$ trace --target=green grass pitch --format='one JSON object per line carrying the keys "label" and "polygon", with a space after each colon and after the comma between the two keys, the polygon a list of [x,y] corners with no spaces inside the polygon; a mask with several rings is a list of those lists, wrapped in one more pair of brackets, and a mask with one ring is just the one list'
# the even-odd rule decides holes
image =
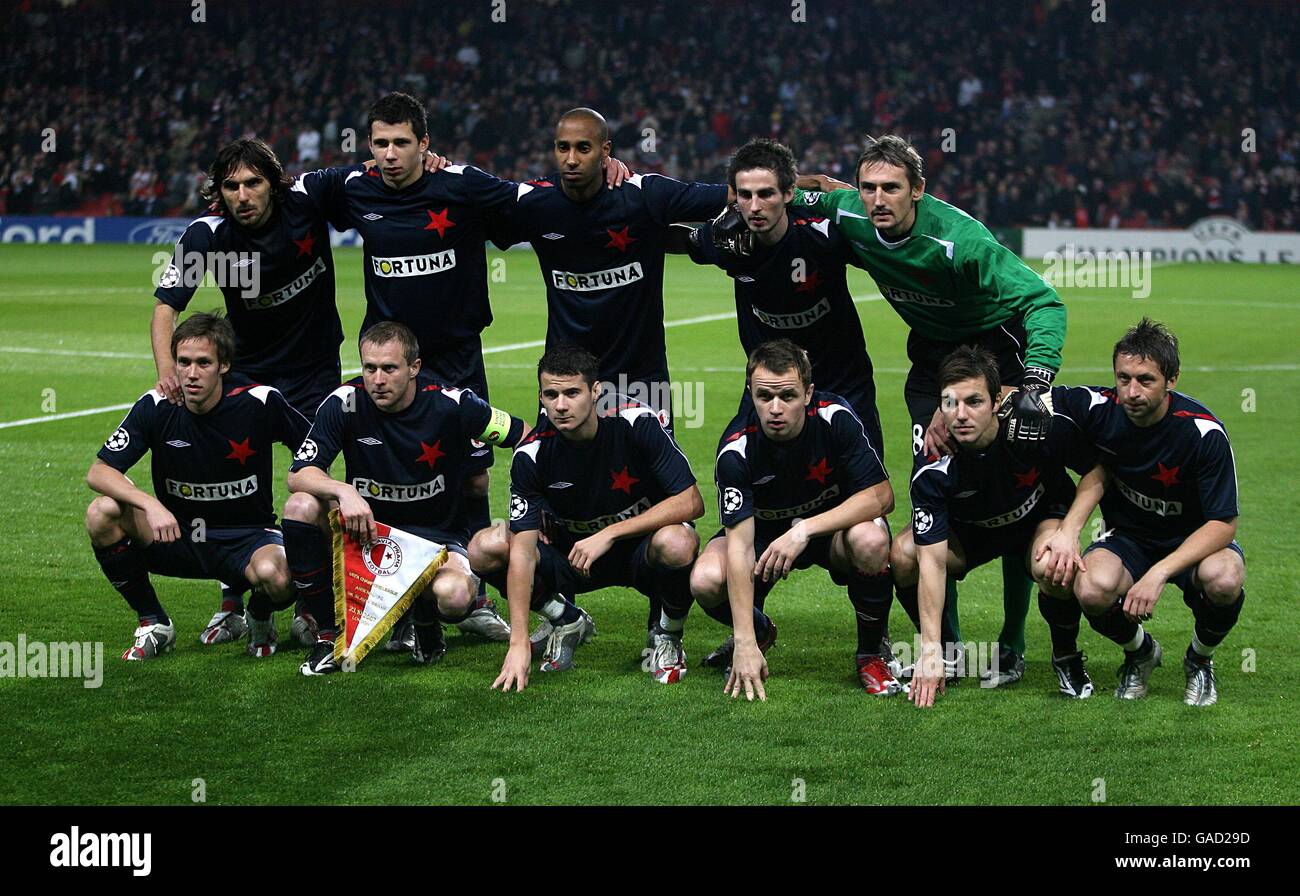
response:
{"label": "green grass pitch", "polygon": [[[501,797],[511,804],[789,804],[799,785],[811,804],[1090,804],[1104,782],[1105,802],[1117,804],[1297,803],[1300,799],[1293,581],[1299,452],[1292,429],[1300,417],[1297,274],[1282,266],[1176,265],[1155,268],[1151,296],[1137,300],[1125,289],[1063,290],[1070,317],[1062,383],[1108,383],[1111,344],[1143,312],[1164,320],[1181,338],[1185,369],[1179,385],[1222,417],[1234,442],[1243,511],[1238,535],[1248,555],[1249,597],[1240,623],[1218,653],[1221,703],[1205,711],[1183,706],[1181,657],[1192,622],[1176,591],[1167,588],[1150,628],[1167,649],[1148,700],[1125,705],[1109,696],[1120,654],[1084,626],[1081,638],[1099,694],[1079,704],[1057,697],[1045,624],[1031,607],[1026,678],[1008,691],[986,691],[965,682],[924,713],[902,699],[870,699],[855,685],[851,606],[820,569],[796,573],[767,602],[780,627],[767,704],[727,700],[720,675],[697,666],[678,687],[656,686],[640,668],[645,602],[637,593],[616,588],[584,599],[601,631],[568,675],[534,678],[526,693],[505,695],[489,690],[505,649],[450,632],[448,657],[435,669],[414,668],[405,657],[374,653],[355,673],[308,680],[296,674],[304,652],[289,646],[265,661],[250,660],[239,645],[201,648],[196,635],[215,608],[218,592],[208,583],[160,579],[156,585],[179,630],[175,653],[137,666],[119,661],[135,622],[93,561],[83,529],[86,469],[122,410],[0,428],[0,473],[4,479],[0,640],[104,642],[103,687],[87,690],[79,680],[0,678],[0,803],[190,803],[200,778],[207,803],[477,804]],[[0,423],[130,403],[153,384],[147,341],[154,246],[0,246]],[[672,375],[704,388],[703,427],[678,429],[709,508],[699,530],[707,537],[718,527],[711,463],[717,436],[734,411],[743,379],[729,282],[720,272],[674,258],[665,273]],[[510,252],[491,291],[496,321],[484,336],[493,403],[527,416],[534,408],[536,347],[491,350],[544,337],[545,303],[534,255]],[[902,398],[905,328],[862,272],[853,272],[853,284],[873,361],[898,507],[890,519],[896,531],[906,525],[909,430]],[[995,563],[971,575],[961,589],[962,634],[969,640],[994,640],[1002,613]],[[360,250],[337,250],[344,331],[354,337],[362,314]],[[698,610],[687,621],[686,650],[697,663],[726,633]],[[508,455],[498,454],[491,488],[496,515],[506,507]],[[896,641],[913,635],[897,607],[890,624]],[[216,290],[204,289],[192,308],[219,306]],[[357,366],[345,342],[344,369]]]}

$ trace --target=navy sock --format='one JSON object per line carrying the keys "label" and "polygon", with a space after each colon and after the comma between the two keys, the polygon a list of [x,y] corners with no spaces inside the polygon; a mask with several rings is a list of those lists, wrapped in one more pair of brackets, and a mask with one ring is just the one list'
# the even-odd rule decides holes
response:
{"label": "navy sock", "polygon": [[1038,594],[1038,604],[1040,612],[1049,627],[1053,657],[1059,658],[1075,654],[1079,650],[1077,640],[1082,612],[1077,602],[1073,598],[1059,599],[1048,595],[1040,590]]}
{"label": "navy sock", "polygon": [[1138,623],[1130,621],[1126,618],[1122,610],[1124,598],[1122,595],[1109,609],[1099,615],[1087,617],[1089,624],[1097,633],[1122,646],[1131,642],[1137,633]]}
{"label": "navy sock", "polygon": [[170,622],[150,581],[142,549],[127,536],[113,544],[103,547],[92,545],[94,555],[110,584],[121,594],[138,616],[141,625]]}
{"label": "navy sock", "polygon": [[297,596],[307,611],[315,618],[319,631],[332,634],[336,629],[332,558],[331,549],[325,534],[315,525],[293,520],[285,520],[282,525],[286,553]]}
{"label": "navy sock", "polygon": [[1215,647],[1221,643],[1237,622],[1245,599],[1244,587],[1234,603],[1221,606],[1211,603],[1202,592],[1197,592],[1193,598],[1185,600],[1191,608],[1195,619],[1195,634],[1198,641],[1207,647]]}
{"label": "navy sock", "polygon": [[248,612],[252,619],[260,621],[267,621],[272,617],[273,607],[269,597],[262,589],[254,589],[249,593]]}
{"label": "navy sock", "polygon": [[[691,565],[678,568],[653,563],[650,567],[653,594],[658,596],[662,615],[673,621],[685,620],[694,601],[689,584]],[[661,622],[659,614],[654,614],[653,619],[654,626],[658,627]],[[652,596],[650,602],[653,613],[655,601]]]}
{"label": "navy sock", "polygon": [[238,591],[228,585],[222,583],[221,588],[221,610],[227,612],[231,612],[237,615],[242,614],[244,609],[243,591]]}
{"label": "navy sock", "polygon": [[881,651],[881,642],[893,597],[893,582],[888,570],[874,575],[851,574],[847,589],[849,598],[854,608],[857,631],[857,655],[879,655]]}
{"label": "navy sock", "polygon": [[[920,633],[919,600],[919,585],[895,586],[898,601],[915,627],[917,632]],[[941,629],[940,636],[943,643],[953,643],[959,640],[951,620],[955,618],[955,612],[950,612],[950,605],[946,602],[944,611],[941,617]],[[951,597],[946,597],[946,601],[951,599]]]}

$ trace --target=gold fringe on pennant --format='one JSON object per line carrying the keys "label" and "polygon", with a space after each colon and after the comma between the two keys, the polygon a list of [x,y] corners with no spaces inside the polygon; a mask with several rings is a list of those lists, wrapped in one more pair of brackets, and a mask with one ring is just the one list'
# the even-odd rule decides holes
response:
{"label": "gold fringe on pennant", "polygon": [[428,587],[437,571],[448,559],[448,551],[442,546],[439,553],[399,599],[363,639],[354,648],[350,657],[345,656],[347,634],[344,541],[345,536],[339,509],[335,508],[328,513],[333,542],[333,551],[332,555],[336,621],[339,626],[339,636],[335,639],[334,660],[342,666],[346,658],[356,666],[387,634],[423,590]]}

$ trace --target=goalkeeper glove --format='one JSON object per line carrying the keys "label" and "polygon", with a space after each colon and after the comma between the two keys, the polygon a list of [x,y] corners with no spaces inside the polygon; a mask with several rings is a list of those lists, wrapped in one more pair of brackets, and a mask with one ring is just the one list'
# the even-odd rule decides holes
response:
{"label": "goalkeeper glove", "polygon": [[1047,439],[1053,411],[1051,393],[1051,386],[1054,372],[1046,368],[1028,367],[1020,387],[1008,395],[1002,406],[1000,415],[1007,419],[1007,441],[1012,444],[1042,442]]}
{"label": "goalkeeper glove", "polygon": [[738,256],[749,256],[752,251],[752,234],[740,210],[734,203],[729,203],[711,223],[711,232],[714,248]]}

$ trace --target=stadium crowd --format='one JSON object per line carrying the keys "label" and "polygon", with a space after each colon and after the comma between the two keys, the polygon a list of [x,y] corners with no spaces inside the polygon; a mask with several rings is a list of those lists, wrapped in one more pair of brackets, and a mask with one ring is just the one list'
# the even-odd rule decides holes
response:
{"label": "stadium crowd", "polygon": [[[1300,230],[1300,72],[1295,51],[1300,6],[1275,2],[1110,4],[1106,22],[1094,22],[1095,5],[1041,0],[1020,4],[817,0],[801,22],[784,1],[590,5],[571,0],[507,4],[505,22],[495,22],[488,4],[431,8],[397,0],[359,5],[331,0],[278,2],[273,12],[245,0],[206,4],[202,23],[192,3],[24,1],[9,11],[0,41],[0,214],[196,214],[199,188],[214,149],[241,134],[264,137],[294,173],[369,158],[361,118],[370,101],[389,90],[408,90],[427,103],[435,150],[507,178],[526,179],[550,168],[546,134],[560,111],[579,104],[598,108],[613,124],[615,153],[635,168],[690,179],[721,180],[729,153],[752,136],[771,136],[796,148],[800,170],[848,177],[866,133],[895,132],[909,137],[925,154],[930,191],[993,226],[1186,227],[1205,215],[1226,214],[1257,230]],[[191,30],[204,28],[205,52],[194,58]]]}

